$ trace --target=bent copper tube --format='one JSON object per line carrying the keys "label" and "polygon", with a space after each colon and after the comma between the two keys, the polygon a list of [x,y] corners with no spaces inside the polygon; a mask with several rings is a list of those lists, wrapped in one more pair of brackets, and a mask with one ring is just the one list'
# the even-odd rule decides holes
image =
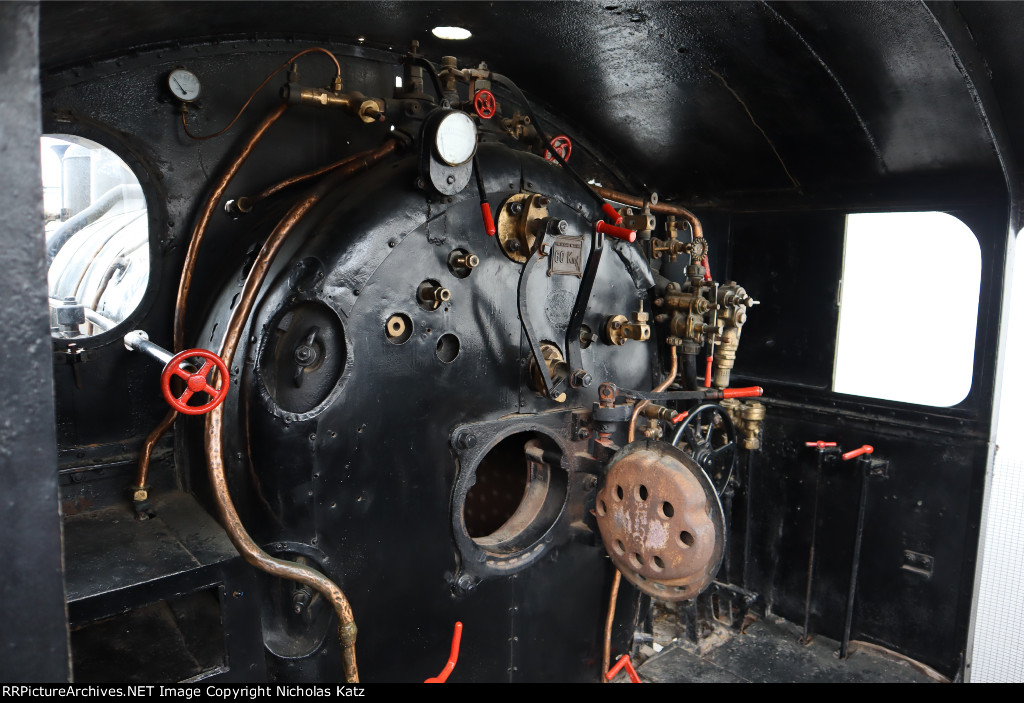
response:
{"label": "bent copper tube", "polygon": [[340,160],[309,172],[282,181],[270,186],[255,196],[249,197],[241,197],[237,201],[240,211],[247,212],[258,202],[286,188],[327,173],[344,166],[366,155],[367,151],[359,154],[346,157]]}
{"label": "bent copper tube", "polygon": [[[211,217],[228,186],[266,132],[283,114],[289,106],[283,102],[272,109],[249,136],[238,155],[232,160],[218,179],[205,204],[193,231],[186,254],[175,305],[172,351],[177,352],[184,348],[185,325],[184,316],[193,273],[198,253]],[[135,489],[145,490],[151,456],[156,443],[172,425],[178,413],[172,409],[155,429],[147,436],[140,453]]]}
{"label": "bent copper tube", "polygon": [[[611,635],[619,586],[621,581],[621,573],[617,568],[614,574],[605,625],[604,636],[602,673],[601,682],[608,683],[606,676],[609,670],[611,650]],[[678,358],[676,346],[670,346],[671,359],[669,373],[665,380],[654,388],[652,392],[661,392],[667,389],[674,381],[678,372]],[[645,400],[637,402],[631,417],[627,437],[629,443],[634,442],[636,421],[640,413],[650,401]]]}
{"label": "bent copper tube", "polygon": [[[346,680],[352,684],[359,681],[355,652],[356,627],[350,604],[341,589],[328,578],[314,569],[270,556],[255,543],[245,529],[231,499],[228,489],[222,452],[223,428],[223,404],[206,416],[206,450],[209,473],[221,519],[233,543],[248,563],[272,575],[292,579],[319,591],[334,607],[339,623],[339,632],[343,653],[343,663]],[[390,141],[384,145],[344,167],[331,178],[319,184],[304,197],[294,204],[265,242],[246,279],[242,293],[228,324],[221,350],[221,357],[230,366],[260,289],[277,254],[288,235],[316,203],[340,181],[371,166],[396,150],[396,142]]]}
{"label": "bent copper tube", "polygon": [[[693,213],[683,207],[659,202],[655,204],[650,204],[650,210],[657,213],[673,215],[681,217],[690,223],[695,237],[702,238],[703,234],[701,223]],[[645,202],[642,198],[601,187],[593,187],[594,191],[603,198],[624,204],[631,207],[643,208]]]}

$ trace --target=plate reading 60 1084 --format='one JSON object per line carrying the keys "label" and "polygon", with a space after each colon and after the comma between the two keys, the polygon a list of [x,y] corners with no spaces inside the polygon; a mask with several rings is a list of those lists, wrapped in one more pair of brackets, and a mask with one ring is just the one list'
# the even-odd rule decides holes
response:
{"label": "plate reading 60 1084", "polygon": [[583,236],[560,236],[554,239],[551,249],[549,275],[573,275],[582,278],[582,262]]}

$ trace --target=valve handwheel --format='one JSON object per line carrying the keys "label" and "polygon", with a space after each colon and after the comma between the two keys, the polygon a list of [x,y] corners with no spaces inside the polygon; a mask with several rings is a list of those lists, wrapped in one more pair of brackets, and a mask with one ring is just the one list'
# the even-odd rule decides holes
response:
{"label": "valve handwheel", "polygon": [[[201,349],[189,349],[176,354],[165,366],[161,375],[161,389],[167,402],[178,412],[189,415],[197,415],[206,413],[218,406],[225,399],[230,384],[228,368],[221,358],[212,352]],[[186,382],[186,390],[178,397],[173,396],[170,386],[171,380],[175,375]],[[201,358],[205,360],[198,372],[190,372],[181,368],[181,363],[192,358]],[[210,397],[210,401],[198,406],[187,405],[188,400],[197,393],[204,393]],[[220,372],[221,388],[217,389],[210,384],[208,376],[215,366]]]}
{"label": "valve handwheel", "polygon": [[482,89],[476,93],[473,102],[474,110],[481,119],[490,119],[496,114],[497,108],[496,100],[492,92],[486,89]]}
{"label": "valve handwheel", "polygon": [[[563,161],[568,161],[572,151],[572,143],[568,136],[564,135],[558,135],[551,139],[550,148],[556,151]],[[545,152],[545,159],[551,162],[555,162],[555,159],[547,149]]]}

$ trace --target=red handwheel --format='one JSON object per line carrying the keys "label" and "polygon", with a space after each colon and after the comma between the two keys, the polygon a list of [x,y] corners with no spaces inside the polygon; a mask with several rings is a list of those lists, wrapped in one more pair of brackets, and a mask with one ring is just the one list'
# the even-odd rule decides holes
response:
{"label": "red handwheel", "polygon": [[[189,415],[198,415],[206,413],[218,406],[225,399],[230,384],[228,368],[221,358],[212,352],[201,349],[190,349],[178,353],[166,364],[161,375],[161,387],[165,400],[178,412]],[[180,364],[189,358],[204,358],[205,362],[198,372],[191,373],[181,368]],[[172,376],[177,376],[186,382],[187,388],[177,399],[171,392],[170,384]],[[207,403],[197,406],[191,406],[186,403],[195,393],[204,393],[211,398]],[[220,372],[222,383],[219,390],[209,384],[208,375],[215,366]]]}
{"label": "red handwheel", "polygon": [[496,114],[497,108],[496,100],[492,92],[486,89],[482,89],[476,93],[473,102],[474,110],[481,119],[490,119]]}
{"label": "red handwheel", "polygon": [[[556,151],[563,161],[568,161],[572,151],[572,146],[571,141],[567,135],[558,135],[551,139],[550,148]],[[555,162],[554,156],[546,149],[545,158],[551,162]]]}

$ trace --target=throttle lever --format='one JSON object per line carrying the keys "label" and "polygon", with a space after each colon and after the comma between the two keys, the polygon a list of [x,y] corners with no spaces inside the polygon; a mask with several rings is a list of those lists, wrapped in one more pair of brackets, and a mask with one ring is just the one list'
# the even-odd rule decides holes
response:
{"label": "throttle lever", "polygon": [[[135,330],[125,335],[124,344],[129,351],[139,351],[164,364],[160,382],[161,390],[165,399],[174,410],[187,415],[203,415],[221,404],[226,397],[230,384],[230,378],[227,366],[220,357],[212,352],[202,349],[190,349],[174,354],[150,341],[147,333],[141,330]],[[177,376],[186,382],[186,390],[179,396],[175,397],[170,390],[170,381],[173,376]],[[190,372],[181,368],[181,364],[192,358],[201,358],[206,361],[197,372]],[[210,401],[198,406],[187,405],[187,401],[196,393],[204,393],[210,397]],[[211,386],[208,377],[214,366],[219,370],[222,381],[220,390]]]}

